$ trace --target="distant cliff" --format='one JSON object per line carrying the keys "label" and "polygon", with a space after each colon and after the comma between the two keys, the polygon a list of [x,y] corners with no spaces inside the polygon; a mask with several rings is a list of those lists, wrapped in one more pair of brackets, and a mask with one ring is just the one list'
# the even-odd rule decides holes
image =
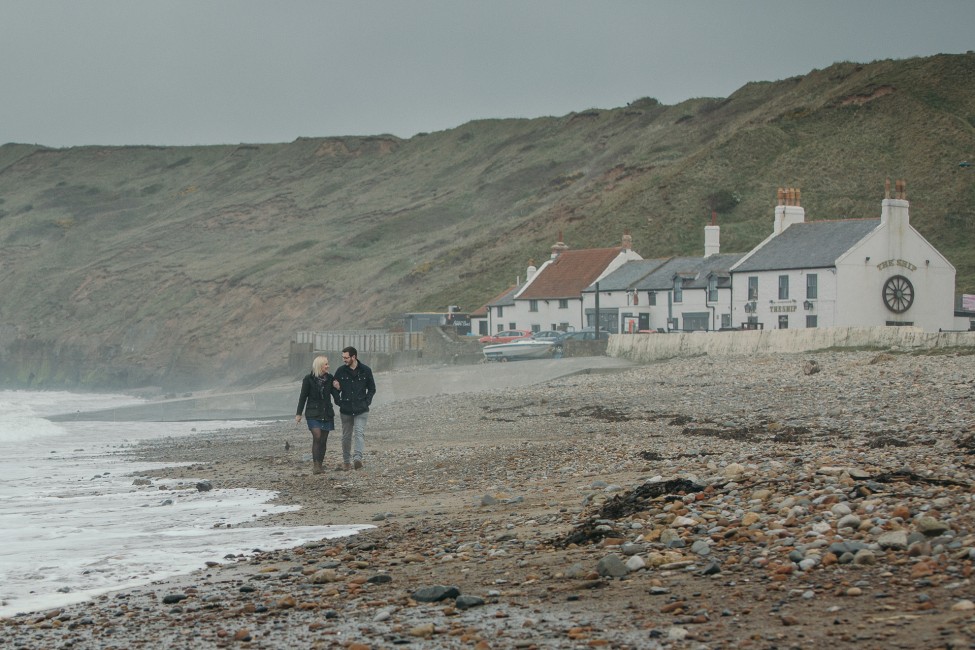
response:
{"label": "distant cliff", "polygon": [[0,384],[10,386],[115,388],[150,384],[171,387],[250,383],[286,371],[288,342],[295,330],[383,326],[407,311],[442,310],[449,304],[473,310],[524,273],[529,258],[543,258],[561,230],[570,248],[613,246],[627,229],[643,257],[702,252],[703,226],[717,210],[724,252],[745,251],[769,233],[777,186],[801,187],[807,219],[877,216],[885,178],[907,178],[912,224],[957,266],[959,292],[975,293],[975,169],[960,164],[975,157],[975,54],[859,64],[841,63],[792,79],[747,84],[728,98],[700,98],[669,107],[647,97],[614,109],[590,109],[560,117],[478,121],[405,140],[390,136],[300,139],[291,143],[187,147],[82,147],[59,149],[9,143],[0,150]]}

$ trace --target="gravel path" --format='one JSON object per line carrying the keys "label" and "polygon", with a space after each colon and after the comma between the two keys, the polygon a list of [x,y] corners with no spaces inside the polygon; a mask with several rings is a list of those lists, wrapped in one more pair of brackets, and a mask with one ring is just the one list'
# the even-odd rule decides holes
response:
{"label": "gravel path", "polygon": [[[90,647],[417,648],[814,648],[959,648],[975,644],[973,478],[975,446],[975,350],[929,355],[867,351],[712,359],[700,357],[481,392],[416,398],[383,405],[370,416],[365,470],[311,475],[309,433],[291,421],[149,445],[136,451],[147,459],[194,463],[157,474],[186,481],[187,490],[202,476],[216,487],[246,486],[279,490],[281,502],[301,504],[301,511],[267,517],[256,524],[371,523],[377,527],[352,537],[220,562],[180,580],[102,597],[91,603],[6,619],[0,627],[0,645],[17,648]],[[340,458],[338,434],[333,434],[325,462],[333,467]],[[513,374],[529,368],[511,363]]]}

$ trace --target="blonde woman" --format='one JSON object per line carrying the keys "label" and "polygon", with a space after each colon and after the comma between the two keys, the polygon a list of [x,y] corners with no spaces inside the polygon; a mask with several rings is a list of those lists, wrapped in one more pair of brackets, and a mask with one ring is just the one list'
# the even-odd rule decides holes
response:
{"label": "blonde woman", "polygon": [[312,362],[312,372],[303,378],[295,419],[296,423],[300,423],[303,413],[308,427],[312,435],[313,474],[322,474],[328,433],[334,429],[334,411],[332,401],[333,390],[332,383],[334,378],[328,371],[330,365],[326,356],[318,356]]}

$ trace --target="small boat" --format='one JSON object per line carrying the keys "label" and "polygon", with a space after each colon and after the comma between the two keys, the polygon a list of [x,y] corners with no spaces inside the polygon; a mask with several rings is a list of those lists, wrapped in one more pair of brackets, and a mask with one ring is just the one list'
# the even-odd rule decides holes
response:
{"label": "small boat", "polygon": [[553,350],[553,340],[539,340],[526,338],[515,340],[507,343],[484,346],[483,351],[485,358],[489,360],[506,361],[516,359],[529,359],[544,358],[552,356]]}

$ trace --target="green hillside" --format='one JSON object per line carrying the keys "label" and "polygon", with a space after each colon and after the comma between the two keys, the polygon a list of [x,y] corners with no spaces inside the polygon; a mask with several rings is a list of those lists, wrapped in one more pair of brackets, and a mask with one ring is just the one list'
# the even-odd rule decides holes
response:
{"label": "green hillside", "polygon": [[0,382],[7,385],[117,387],[147,384],[178,386],[251,381],[283,371],[289,341],[295,330],[385,326],[408,311],[476,308],[522,275],[529,259],[543,260],[560,231],[571,248],[612,246],[627,229],[643,257],[702,253],[704,225],[718,209],[723,252],[745,251],[769,234],[777,186],[800,187],[807,220],[879,216],[885,178],[907,179],[913,225],[957,267],[957,292],[975,294],[975,169],[958,164],[975,160],[975,54],[862,64],[842,63],[783,81],[750,83],[727,98],[701,98],[669,107],[647,97],[618,108],[582,110],[562,117],[481,121],[404,140],[391,136],[299,139],[291,143],[188,147],[84,147],[56,149],[16,144],[0,146]]}

